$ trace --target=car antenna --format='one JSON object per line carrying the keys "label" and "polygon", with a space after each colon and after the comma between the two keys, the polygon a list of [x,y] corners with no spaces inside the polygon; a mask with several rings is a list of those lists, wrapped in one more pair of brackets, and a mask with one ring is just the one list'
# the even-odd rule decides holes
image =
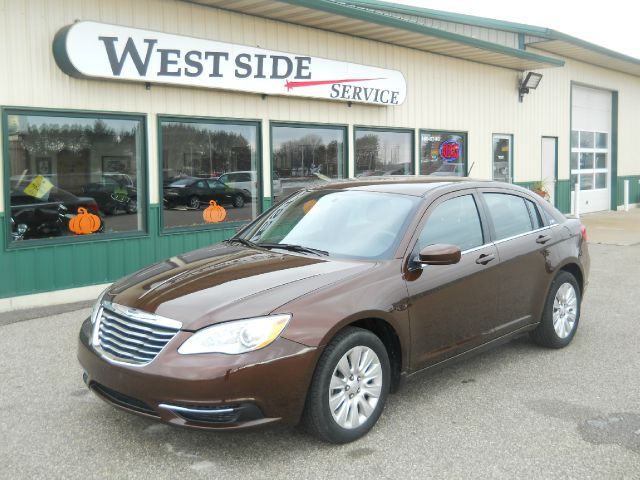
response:
{"label": "car antenna", "polygon": [[467,172],[467,175],[466,175],[468,178],[471,171],[475,164],[475,161],[473,161],[471,166]]}

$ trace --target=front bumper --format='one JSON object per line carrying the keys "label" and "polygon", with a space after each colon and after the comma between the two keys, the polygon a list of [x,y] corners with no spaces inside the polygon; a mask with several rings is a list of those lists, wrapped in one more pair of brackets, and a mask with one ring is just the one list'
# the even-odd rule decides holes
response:
{"label": "front bumper", "polygon": [[178,426],[206,429],[236,429],[278,422],[289,425],[297,424],[302,413],[308,387],[315,368],[318,350],[280,337],[274,343],[260,350],[239,355],[211,354],[181,355],[176,350],[193,333],[180,331],[150,364],[142,366],[116,364],[100,356],[91,345],[92,326],[88,318],[83,324],[79,336],[78,359],[84,370],[84,382],[103,400],[123,410]]}

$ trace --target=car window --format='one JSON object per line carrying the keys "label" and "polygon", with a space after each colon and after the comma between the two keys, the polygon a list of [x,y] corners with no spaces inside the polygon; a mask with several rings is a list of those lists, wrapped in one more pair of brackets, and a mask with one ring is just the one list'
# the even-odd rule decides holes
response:
{"label": "car window", "polygon": [[529,212],[530,217],[534,229],[543,228],[543,223],[539,211],[535,204],[530,200],[525,199],[525,203]]}
{"label": "car window", "polygon": [[416,252],[431,244],[449,244],[456,245],[463,251],[483,245],[483,235],[479,216],[476,204],[472,195],[468,194],[447,200],[437,206],[429,216],[420,234],[416,247]]}
{"label": "car window", "polygon": [[221,181],[214,179],[209,179],[207,181],[209,188],[213,189],[220,188],[224,188],[224,186],[221,182]]}
{"label": "car window", "polygon": [[[233,179],[232,174],[224,174],[218,178],[219,181],[224,183],[228,183],[234,180],[231,179]],[[209,181],[209,186],[213,188],[211,181]]]}
{"label": "car window", "polygon": [[237,174],[237,181],[242,182],[249,182],[251,181],[251,177],[249,173],[241,173]]}
{"label": "car window", "polygon": [[496,236],[496,240],[507,238],[528,232],[534,229],[529,209],[524,198],[515,195],[498,193],[484,193],[483,195],[488,207],[489,213],[493,222]]}
{"label": "car window", "polygon": [[205,188],[205,185],[204,181],[198,181],[195,186],[198,188]]}

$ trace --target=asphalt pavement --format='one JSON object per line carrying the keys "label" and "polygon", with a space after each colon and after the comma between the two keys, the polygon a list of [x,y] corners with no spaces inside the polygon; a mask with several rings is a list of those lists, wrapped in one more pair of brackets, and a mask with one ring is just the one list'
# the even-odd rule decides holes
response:
{"label": "asphalt pavement", "polygon": [[392,395],[377,426],[362,440],[342,446],[327,445],[295,429],[272,429],[228,434],[177,429],[123,412],[102,402],[85,388],[75,356],[77,332],[89,312],[87,307],[53,315],[54,311],[39,313],[40,319],[24,315],[0,326],[0,478],[14,479],[33,478],[223,479],[406,478],[521,478],[640,479],[640,336],[638,308],[640,269],[640,246],[620,246],[591,244],[592,263],[591,281],[584,302],[580,326],[571,346],[557,351],[537,347],[525,337],[436,373],[414,377],[399,393]]}

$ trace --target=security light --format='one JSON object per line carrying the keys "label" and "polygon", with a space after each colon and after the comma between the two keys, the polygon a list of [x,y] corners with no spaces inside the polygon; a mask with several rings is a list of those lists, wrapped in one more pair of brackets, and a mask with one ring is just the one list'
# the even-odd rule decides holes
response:
{"label": "security light", "polygon": [[522,102],[525,94],[528,94],[530,89],[536,89],[540,82],[543,75],[538,73],[533,72],[529,72],[524,79],[520,85],[519,90],[519,101]]}

